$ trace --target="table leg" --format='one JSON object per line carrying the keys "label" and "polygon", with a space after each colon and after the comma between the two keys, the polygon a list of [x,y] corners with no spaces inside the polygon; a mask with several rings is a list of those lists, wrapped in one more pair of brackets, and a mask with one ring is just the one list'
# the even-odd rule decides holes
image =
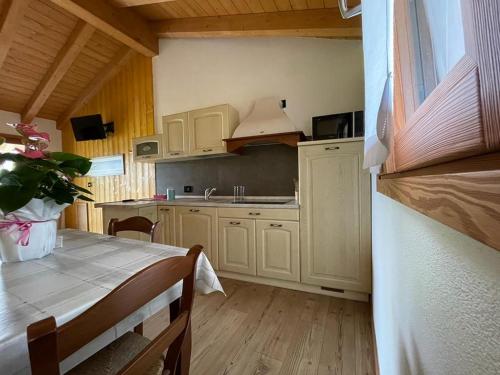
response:
{"label": "table leg", "polygon": [[181,300],[182,299],[178,298],[170,303],[169,307],[170,317],[170,323],[172,323],[178,316],[180,312]]}

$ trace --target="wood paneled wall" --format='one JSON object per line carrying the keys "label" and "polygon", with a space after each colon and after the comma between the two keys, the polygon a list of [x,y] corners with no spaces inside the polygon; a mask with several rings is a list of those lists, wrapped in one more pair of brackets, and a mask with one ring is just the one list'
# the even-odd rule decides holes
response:
{"label": "wood paneled wall", "polygon": [[[91,158],[101,156],[125,154],[125,175],[121,176],[79,178],[76,182],[86,188],[88,183],[92,183],[91,189],[95,202],[103,202],[134,198],[152,197],[155,190],[155,171],[154,164],[132,163],[132,138],[142,136],[154,134],[152,63],[151,58],[134,55],[116,76],[110,80],[94,98],[79,111],[78,115],[101,114],[104,122],[114,121],[115,127],[115,133],[104,140],[76,142],[71,127],[69,123],[64,124],[62,130],[63,150]],[[93,204],[88,204],[88,227],[91,232],[102,232],[102,209],[96,209]],[[77,214],[75,205],[66,209],[66,227],[71,228],[77,228]]]}

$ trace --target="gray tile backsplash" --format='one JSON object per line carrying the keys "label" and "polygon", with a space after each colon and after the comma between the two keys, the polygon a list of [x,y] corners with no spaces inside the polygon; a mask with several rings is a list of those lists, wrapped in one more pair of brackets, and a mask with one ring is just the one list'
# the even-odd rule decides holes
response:
{"label": "gray tile backsplash", "polygon": [[[233,195],[233,185],[245,185],[246,189],[245,194],[249,196],[294,196],[293,178],[298,178],[298,157],[297,148],[281,145],[269,145],[264,146],[246,147],[242,156],[234,156],[211,158],[202,158],[194,160],[160,163],[156,163],[156,190],[158,194],[165,194],[167,188],[174,188],[177,195],[202,195],[205,187],[217,187],[216,195]],[[184,193],[184,185],[193,186],[193,194]]]}

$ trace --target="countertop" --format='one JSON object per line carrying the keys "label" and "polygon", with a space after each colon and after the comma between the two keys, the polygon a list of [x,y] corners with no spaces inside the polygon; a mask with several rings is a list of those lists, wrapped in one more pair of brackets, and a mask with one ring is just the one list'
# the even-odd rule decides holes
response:
{"label": "countertop", "polygon": [[[173,200],[168,201],[166,200],[140,199],[130,202],[120,202],[122,201],[113,202],[99,203],[95,204],[95,208],[112,207],[120,207],[137,208],[153,206],[188,206],[211,207],[224,207],[247,208],[297,209],[299,208],[298,202],[292,197],[245,197],[245,201],[265,201],[270,203],[233,203],[232,197],[227,197],[215,196],[206,201],[203,197],[185,197],[181,196]],[[279,202],[286,202],[284,203],[277,203]]]}

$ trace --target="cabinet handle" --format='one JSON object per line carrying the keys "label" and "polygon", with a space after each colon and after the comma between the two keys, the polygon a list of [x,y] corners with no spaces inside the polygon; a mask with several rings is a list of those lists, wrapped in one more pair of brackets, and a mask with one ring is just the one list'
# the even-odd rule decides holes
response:
{"label": "cabinet handle", "polygon": [[168,211],[171,209],[165,208],[161,208],[160,211]]}
{"label": "cabinet handle", "polygon": [[197,209],[191,209],[188,211],[193,212],[198,212],[201,210]]}
{"label": "cabinet handle", "polygon": [[203,149],[203,152],[210,152],[214,150],[211,149]]}
{"label": "cabinet handle", "polygon": [[272,227],[280,228],[284,225],[280,224],[270,224],[270,227]]}
{"label": "cabinet handle", "polygon": [[239,225],[242,223],[238,222],[230,222],[231,225]]}
{"label": "cabinet handle", "polygon": [[175,156],[181,154],[178,152],[173,152],[175,153],[170,153],[171,156]]}
{"label": "cabinet handle", "polygon": [[325,147],[325,149],[326,151],[331,150],[338,150],[341,148],[337,146],[335,147]]}
{"label": "cabinet handle", "polygon": [[258,216],[261,214],[257,212],[250,212],[249,215],[252,216]]}

